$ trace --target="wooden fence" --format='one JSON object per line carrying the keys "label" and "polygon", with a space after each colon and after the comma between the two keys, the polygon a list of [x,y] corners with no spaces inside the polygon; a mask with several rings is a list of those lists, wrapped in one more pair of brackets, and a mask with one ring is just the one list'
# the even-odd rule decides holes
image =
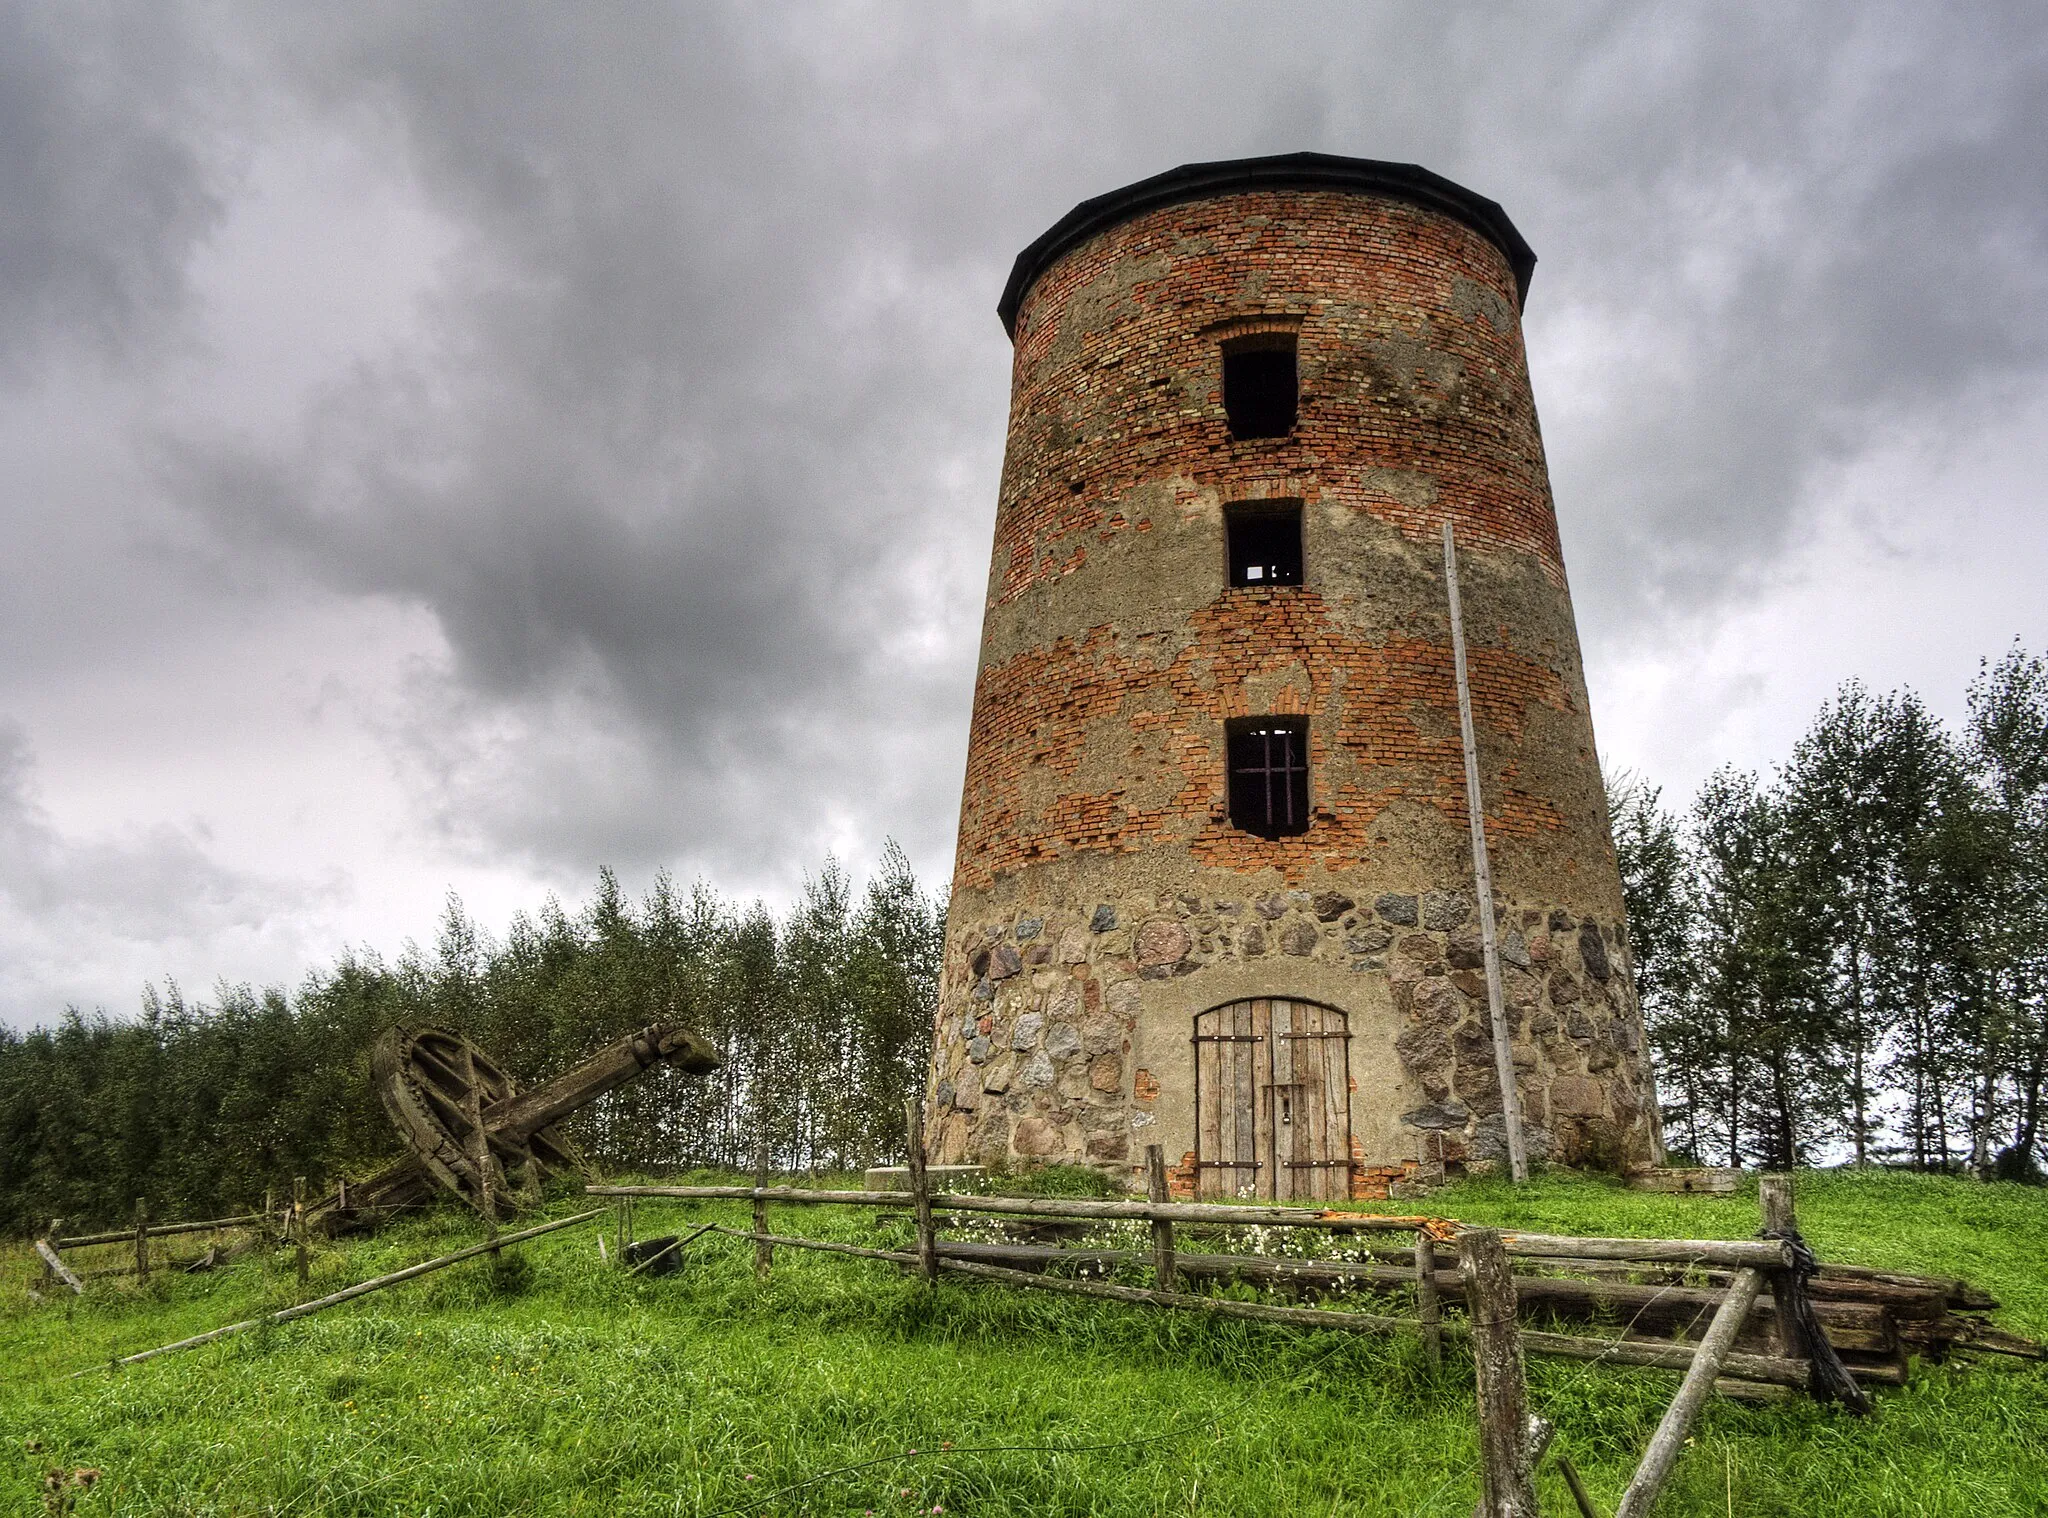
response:
{"label": "wooden fence", "polygon": [[[1365,1334],[1415,1334],[1433,1360],[1448,1336],[1471,1344],[1485,1491],[1481,1518],[1534,1518],[1534,1475],[1549,1445],[1549,1425],[1528,1412],[1522,1357],[1532,1354],[1679,1371],[1682,1381],[1616,1511],[1616,1518],[1643,1518],[1669,1475],[1699,1408],[1710,1394],[1781,1396],[1805,1392],[1867,1411],[1860,1380],[1894,1379],[1879,1363],[1852,1372],[1835,1346],[1810,1288],[1824,1271],[1799,1238],[1787,1177],[1763,1178],[1764,1230],[1746,1241],[1585,1238],[1475,1228],[1428,1216],[1386,1216],[1312,1208],[1173,1202],[1166,1195],[1163,1155],[1147,1151],[1148,1199],[1094,1200],[933,1193],[921,1161],[919,1114],[912,1108],[910,1190],[878,1192],[767,1186],[589,1185],[588,1194],[615,1201],[620,1262],[638,1254],[637,1270],[688,1242],[661,1240],[653,1256],[631,1244],[635,1199],[749,1202],[750,1229],[705,1222],[691,1237],[717,1232],[753,1244],[757,1270],[767,1273],[779,1248],[818,1251],[890,1263],[934,1282],[943,1273],[1010,1286],[1252,1321]],[[911,1248],[882,1248],[770,1229],[770,1208],[857,1207],[906,1213],[913,1232]],[[1146,1247],[1117,1249],[945,1238],[943,1227],[968,1218],[1041,1226],[1123,1223],[1145,1225]],[[1346,1242],[1354,1259],[1325,1259],[1183,1250],[1190,1229],[1210,1233],[1229,1228],[1296,1228]],[[1356,1284],[1403,1294],[1413,1305],[1408,1313],[1232,1299],[1193,1289],[1218,1280],[1249,1281],[1311,1297]],[[1960,1284],[1864,1273],[1838,1277],[1865,1294],[1859,1310],[1882,1309],[1887,1292],[1950,1301]],[[1633,1312],[1619,1332],[1585,1333],[1530,1326],[1535,1315],[1608,1319]],[[1149,1272],[1149,1286],[1067,1273],[1074,1268]],[[1595,1511],[1566,1455],[1558,1463],[1583,1515]]]}
{"label": "wooden fence", "polygon": [[[214,1219],[152,1222],[144,1202],[137,1198],[132,1227],[71,1235],[63,1232],[65,1219],[53,1218],[32,1245],[41,1262],[45,1289],[60,1284],[78,1294],[85,1293],[87,1279],[131,1276],[146,1284],[153,1269],[190,1270],[209,1269],[224,1256],[220,1235],[245,1231],[258,1234],[270,1229],[289,1233],[298,1221],[296,1212],[273,1210]],[[162,1240],[201,1234],[215,1236],[205,1252],[183,1259],[155,1256],[151,1246]],[[123,1264],[74,1265],[63,1252],[102,1248],[121,1245]]]}

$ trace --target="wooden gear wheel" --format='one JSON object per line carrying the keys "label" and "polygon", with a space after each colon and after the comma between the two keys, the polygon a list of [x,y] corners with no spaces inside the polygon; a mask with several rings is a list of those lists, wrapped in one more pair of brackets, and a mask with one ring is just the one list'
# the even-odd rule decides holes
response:
{"label": "wooden gear wheel", "polygon": [[394,1027],[379,1040],[372,1053],[372,1076],[384,1108],[403,1137],[435,1180],[482,1210],[484,1193],[478,1171],[477,1124],[481,1121],[486,1137],[489,1193],[495,1205],[530,1206],[539,1201],[542,1183],[549,1173],[583,1169],[584,1163],[574,1143],[552,1126],[524,1136],[489,1121],[492,1111],[520,1093],[519,1084],[492,1058],[463,1034],[439,1028],[412,1030]]}

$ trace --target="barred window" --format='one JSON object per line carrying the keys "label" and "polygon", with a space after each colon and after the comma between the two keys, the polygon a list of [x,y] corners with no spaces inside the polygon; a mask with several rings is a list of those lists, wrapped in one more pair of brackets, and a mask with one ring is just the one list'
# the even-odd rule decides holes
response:
{"label": "barred window", "polygon": [[1257,718],[1233,720],[1226,728],[1229,812],[1232,825],[1268,839],[1303,833],[1308,829],[1308,732],[1305,718]]}

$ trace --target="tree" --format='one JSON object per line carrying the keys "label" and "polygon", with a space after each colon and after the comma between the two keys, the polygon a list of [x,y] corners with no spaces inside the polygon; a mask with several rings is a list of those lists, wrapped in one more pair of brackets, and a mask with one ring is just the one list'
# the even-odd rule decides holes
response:
{"label": "tree", "polygon": [[2048,1080],[2048,664],[2015,644],[1995,666],[1986,660],[1968,690],[1968,757],[1983,798],[1984,879],[1979,929],[1985,984],[1985,1028],[1973,1099],[1981,1120],[1972,1160],[1983,1170],[1999,1113],[2002,1085],[2011,1117],[2008,1141],[1996,1156],[1995,1171],[2010,1178],[2038,1178],[2045,1084]]}
{"label": "tree", "polygon": [[1647,1017],[1677,1008],[1688,976],[1688,944],[1693,908],[1689,890],[1689,865],[1678,821],[1661,806],[1662,791],[1631,771],[1606,778],[1608,816],[1617,856],[1625,906],[1628,952],[1639,998]]}
{"label": "tree", "polygon": [[1687,1006],[1719,1060],[1700,1082],[1717,1111],[1722,1145],[1732,1165],[1751,1157],[1772,1168],[1790,1167],[1807,1158],[1832,1127],[1836,1103],[1828,1053],[1839,1031],[1820,992],[1818,920],[1794,866],[1789,814],[1782,796],[1762,787],[1753,775],[1723,769],[1710,777],[1693,806],[1689,829],[1697,902]]}
{"label": "tree", "polygon": [[675,1016],[714,1039],[728,1062],[706,1080],[661,1069],[614,1091],[574,1120],[574,1136],[595,1163],[648,1169],[749,1166],[763,1137],[776,1166],[854,1168],[902,1156],[902,1099],[923,1085],[945,919],[892,842],[864,893],[829,859],[780,924],[758,903],[742,910],[702,883],[683,896],[665,876],[636,902],[604,871],[590,900],[573,916],[552,900],[494,940],[449,896],[431,949],[408,944],[395,965],[356,951],[308,978],[296,994],[223,984],[205,1001],[188,1001],[175,985],[148,992],[138,1020],[68,1014],[53,1028],[0,1036],[0,1227],[24,1230],[59,1214],[79,1223],[121,1222],[141,1195],[160,1219],[244,1211],[303,1173],[317,1185],[380,1166],[397,1144],[370,1082],[369,1047],[392,1023],[449,1025],[475,1038],[521,1079],[544,1078],[651,1020]]}
{"label": "tree", "polygon": [[1894,842],[1887,827],[1886,782],[1878,737],[1880,716],[1863,686],[1850,681],[1825,705],[1797,747],[1784,775],[1786,836],[1802,888],[1820,920],[1821,950],[1825,957],[1823,991],[1844,1069],[1847,1133],[1857,1165],[1868,1163],[1880,1127],[1877,1103],[1880,1051],[1889,1026],[1878,993],[1881,931],[1889,916]]}

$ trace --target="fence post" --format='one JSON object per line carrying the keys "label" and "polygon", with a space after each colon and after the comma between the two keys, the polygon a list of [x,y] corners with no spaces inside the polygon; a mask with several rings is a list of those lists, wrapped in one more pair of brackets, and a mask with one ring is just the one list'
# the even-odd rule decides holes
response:
{"label": "fence post", "polygon": [[768,1180],[768,1152],[766,1139],[764,1135],[757,1139],[755,1151],[755,1195],[753,1201],[753,1230],[757,1237],[755,1243],[755,1267],[757,1276],[765,1278],[772,1268],[773,1246],[760,1237],[768,1232],[767,1204],[764,1193]]}
{"label": "fence post", "polygon": [[1416,1277],[1417,1310],[1426,1362],[1433,1368],[1441,1364],[1441,1320],[1436,1277],[1435,1240],[1425,1227],[1418,1230],[1414,1253]]}
{"label": "fence post", "polygon": [[937,1273],[937,1248],[924,1146],[921,1099],[913,1097],[905,1101],[908,1165],[913,1196],[917,1231],[917,1251],[920,1273],[928,1284],[935,1281]]}
{"label": "fence post", "polygon": [[294,1196],[292,1208],[292,1230],[296,1244],[296,1259],[297,1281],[302,1285],[309,1283],[310,1267],[305,1212],[306,1178],[298,1175],[294,1182]]}
{"label": "fence post", "polygon": [[135,1204],[135,1250],[136,1272],[140,1282],[146,1284],[149,1276],[148,1235],[148,1215],[144,1198],[137,1197]]}
{"label": "fence post", "polygon": [[1762,1236],[1790,1243],[1797,1258],[1795,1264],[1771,1271],[1768,1277],[1775,1310],[1775,1331],[1781,1356],[1806,1359],[1810,1367],[1807,1391],[1818,1400],[1836,1400],[1857,1414],[1869,1412],[1869,1399],[1850,1374],[1814,1314],[1806,1289],[1806,1276],[1816,1265],[1797,1228],[1791,1175],[1769,1174],[1759,1177],[1759,1197],[1762,1216]]}
{"label": "fence post", "polygon": [[[1804,1358],[1806,1352],[1796,1310],[1797,1287],[1793,1272],[1790,1268],[1771,1272],[1769,1279],[1773,1297],[1778,1352],[1783,1356]],[[1778,1172],[1759,1176],[1759,1196],[1763,1235],[1772,1237],[1797,1238],[1797,1230],[1790,1176]]]}
{"label": "fence post", "polygon": [[1487,1518],[1539,1518],[1535,1488],[1522,1349],[1516,1321],[1516,1295],[1508,1261],[1498,1230],[1472,1229],[1459,1236],[1460,1258],[1472,1333],[1483,1489],[1480,1512]]}
{"label": "fence post", "polygon": [[[1177,1276],[1173,1227],[1171,1220],[1155,1219],[1150,1223],[1156,1289],[1169,1292],[1177,1290]],[[1145,1146],[1148,1199],[1156,1205],[1171,1201],[1162,1145],[1156,1143]]]}

